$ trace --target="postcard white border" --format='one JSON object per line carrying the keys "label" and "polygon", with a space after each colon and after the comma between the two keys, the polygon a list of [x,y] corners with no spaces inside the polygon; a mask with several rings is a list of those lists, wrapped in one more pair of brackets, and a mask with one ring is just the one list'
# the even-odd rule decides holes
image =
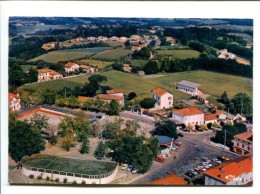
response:
{"label": "postcard white border", "polygon": [[[260,22],[260,2],[181,2],[91,2],[77,2],[59,1],[53,2],[47,1],[29,2],[18,1],[14,2],[0,2],[1,36],[1,80],[0,84],[1,88],[1,190],[3,194],[21,193],[25,193],[29,194],[33,193],[42,194],[58,192],[61,193],[93,193],[97,192],[130,193],[138,192],[161,193],[165,192],[184,193],[198,193],[202,194],[215,193],[234,193],[238,194],[253,193],[260,193],[259,178],[259,153],[259,124],[256,115],[259,115],[259,100],[259,81],[259,55],[260,51],[259,36],[260,32],[259,28]],[[158,17],[163,18],[250,18],[254,19],[254,82],[254,174],[254,187],[226,187],[218,188],[192,187],[138,187],[116,188],[118,187],[108,188],[84,188],[28,186],[9,186],[7,180],[8,171],[7,164],[8,139],[7,126],[8,115],[7,112],[7,97],[8,87],[7,83],[8,77],[8,63],[7,59],[8,53],[8,16],[49,16],[95,17],[141,17],[154,18]]]}

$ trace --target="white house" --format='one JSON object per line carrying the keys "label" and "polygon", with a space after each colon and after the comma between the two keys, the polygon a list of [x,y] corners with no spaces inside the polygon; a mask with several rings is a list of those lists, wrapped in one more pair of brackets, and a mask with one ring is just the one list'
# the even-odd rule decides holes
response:
{"label": "white house", "polygon": [[19,94],[17,94],[17,95],[13,93],[9,93],[8,96],[9,107],[12,111],[16,111],[20,110],[21,106],[20,102],[21,104],[21,102]]}
{"label": "white house", "polygon": [[233,145],[233,151],[242,155],[247,155],[245,154],[253,153],[253,132],[251,131],[247,131],[249,132],[243,132],[245,133],[238,134],[234,136]]}
{"label": "white house", "polygon": [[223,185],[221,186],[230,185],[245,185],[253,181],[253,175],[252,171],[253,165],[252,156],[246,157],[241,157],[221,164],[215,167],[210,169],[205,172],[205,185]]}
{"label": "white house", "polygon": [[78,64],[71,62],[69,62],[65,64],[65,71],[66,73],[75,72],[77,69],[78,71],[80,66]]}
{"label": "white house", "polygon": [[98,41],[103,42],[107,41],[109,39],[107,37],[103,36],[99,36],[97,39]]}
{"label": "white house", "polygon": [[196,95],[201,94],[201,91],[198,90],[198,87],[202,84],[197,83],[184,80],[183,80],[177,84],[177,89],[178,89],[189,94],[193,96]]}
{"label": "white house", "polygon": [[46,81],[51,80],[61,79],[63,76],[57,72],[53,70],[49,69],[39,69],[37,70],[38,74],[38,82]]}
{"label": "white house", "polygon": [[89,74],[93,73],[97,70],[96,69],[90,66],[84,65],[79,66],[83,69],[83,71]]}
{"label": "white house", "polygon": [[152,97],[157,101],[155,105],[155,109],[158,109],[169,108],[173,107],[173,95],[168,92],[165,90],[161,88],[157,88],[153,90],[152,91]]}
{"label": "white house", "polygon": [[87,38],[88,41],[93,41],[94,43],[97,39],[98,38],[92,36]]}
{"label": "white house", "polygon": [[176,121],[181,124],[190,125],[194,126],[197,125],[204,124],[204,113],[200,110],[195,107],[189,107],[187,108],[180,109],[178,110],[174,110],[172,114],[172,119]]}

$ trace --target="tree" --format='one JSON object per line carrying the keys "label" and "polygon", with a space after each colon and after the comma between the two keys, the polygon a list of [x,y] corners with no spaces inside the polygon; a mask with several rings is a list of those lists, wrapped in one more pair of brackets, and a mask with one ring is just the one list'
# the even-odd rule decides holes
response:
{"label": "tree", "polygon": [[82,88],[81,93],[81,95],[85,96],[89,96],[92,97],[96,95],[96,92],[99,88],[99,84],[95,82],[91,82],[89,83],[85,83]]}
{"label": "tree", "polygon": [[91,125],[90,124],[89,120],[86,116],[82,115],[79,115],[74,121],[74,129],[77,135],[78,138],[79,136],[79,140],[82,141],[87,138],[93,133],[93,129]]}
{"label": "tree", "polygon": [[156,102],[156,100],[152,98],[144,98],[140,103],[141,107],[146,109],[153,108]]}
{"label": "tree", "polygon": [[123,131],[127,134],[131,136],[136,136],[138,128],[139,130],[140,128],[140,126],[136,120],[128,120],[125,125],[126,125],[126,127]]}
{"label": "tree", "polygon": [[63,141],[62,142],[62,146],[65,150],[69,151],[72,146],[74,141],[75,141],[75,135],[74,137],[75,132],[75,130],[74,132],[75,127],[73,119],[69,117],[66,117],[62,120],[61,121],[59,125],[60,130],[61,129],[63,133],[62,132],[62,137],[64,137]]}
{"label": "tree", "polygon": [[96,74],[91,76],[88,78],[88,79],[91,84],[91,82],[94,83],[100,84],[102,82],[107,81],[107,77],[102,75]]}
{"label": "tree", "polygon": [[28,73],[27,76],[27,82],[30,82],[28,83],[33,82],[37,82],[38,78],[38,71],[34,68],[30,68]]}
{"label": "tree", "polygon": [[110,122],[105,124],[104,126],[103,124],[103,129],[104,129],[102,134],[105,139],[115,139],[121,136],[122,134],[122,132],[120,122],[117,118],[114,122]]}
{"label": "tree", "polygon": [[89,142],[88,138],[83,138],[81,148],[79,151],[82,155],[83,154],[89,153]]}
{"label": "tree", "polygon": [[110,115],[119,115],[119,113],[121,109],[119,103],[113,99],[113,101],[112,99],[108,106],[108,111],[106,112]]}
{"label": "tree", "polygon": [[32,118],[31,118],[29,122],[31,125],[33,130],[38,130],[40,133],[42,130],[46,130],[49,129],[49,122],[48,124],[49,117],[45,116],[47,115],[42,115],[35,113],[37,114],[34,114]]}
{"label": "tree", "polygon": [[45,149],[44,142],[43,138],[38,130],[33,130],[31,124],[21,121],[17,121],[13,123],[11,124],[13,125],[9,125],[9,152],[11,156],[16,162],[21,160],[23,156],[35,154]]}
{"label": "tree", "polygon": [[147,64],[145,65],[143,69],[146,74],[155,74],[159,72],[159,68],[157,62],[153,60],[149,60]]}
{"label": "tree", "polygon": [[226,91],[224,91],[220,98],[221,102],[226,105],[228,105],[230,101],[230,100]]}
{"label": "tree", "polygon": [[160,155],[160,151],[161,151],[159,146],[159,142],[157,138],[155,137],[150,137],[147,141],[148,144],[147,144],[150,149],[151,149],[153,153],[153,157],[155,158],[159,153]]}
{"label": "tree", "polygon": [[177,136],[176,123],[174,121],[168,120],[163,120],[165,121],[160,121],[155,123],[155,130],[158,135],[160,135],[167,136],[172,138],[177,139],[178,135]]}
{"label": "tree", "polygon": [[230,107],[231,111],[231,112],[236,113],[241,113],[247,115],[251,115],[252,113],[253,108],[252,105],[252,101],[248,94],[243,92],[240,92],[236,94],[231,101],[233,103],[233,107]]}
{"label": "tree", "polygon": [[132,99],[137,97],[137,94],[134,92],[130,92],[128,95],[128,100],[132,100]]}
{"label": "tree", "polygon": [[98,145],[95,151],[95,155],[97,156],[104,157],[106,154],[106,150],[107,146],[101,141],[99,141]]}

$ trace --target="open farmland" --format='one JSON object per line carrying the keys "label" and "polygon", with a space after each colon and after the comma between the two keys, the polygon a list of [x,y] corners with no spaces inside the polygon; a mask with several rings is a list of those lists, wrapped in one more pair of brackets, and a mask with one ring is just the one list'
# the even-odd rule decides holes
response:
{"label": "open farmland", "polygon": [[127,56],[127,55],[131,53],[131,51],[126,49],[121,48],[117,48],[117,49],[110,50],[100,53],[97,54],[91,57],[91,59],[102,60],[109,61],[113,61],[118,60],[122,58]]}
{"label": "open farmland", "polygon": [[94,67],[97,67],[98,69],[102,69],[106,67],[111,65],[113,63],[111,62],[103,61],[93,60],[85,59],[81,59],[83,60],[79,60],[75,62],[80,65],[84,65],[88,64]]}
{"label": "open farmland", "polygon": [[149,60],[135,59],[133,60],[131,60],[131,65],[135,66],[142,67],[149,62],[147,61]]}
{"label": "open farmland", "polygon": [[163,85],[168,86],[173,86],[174,83],[177,83],[182,80],[186,80],[202,84],[199,88],[203,91],[202,92],[212,95],[216,97],[220,97],[225,90],[228,94],[231,99],[236,93],[243,91],[244,92],[246,92],[252,99],[253,93],[253,83],[252,79],[236,76],[218,73],[208,71],[204,71],[198,70],[199,71],[183,72],[182,72],[166,74],[167,76],[152,79],[155,81]]}
{"label": "open farmland", "polygon": [[49,63],[53,63],[64,62],[71,61],[88,57],[95,54],[96,53],[88,52],[72,52],[58,51],[54,51],[37,57],[28,61],[29,62],[33,62],[37,61],[42,60]]}
{"label": "open farmland", "polygon": [[200,52],[193,50],[157,50],[157,55],[164,55],[171,56],[175,58],[183,59],[190,58],[198,58],[200,54]]}
{"label": "open farmland", "polygon": [[111,47],[96,47],[92,48],[87,48],[71,49],[59,50],[59,52],[85,52],[89,53],[87,52],[96,53],[100,53],[105,51],[110,50],[113,48]]}
{"label": "open farmland", "polygon": [[212,27],[219,29],[231,30],[236,31],[242,31],[240,32],[247,31],[252,31],[253,29],[253,27],[251,26],[235,25],[225,24],[221,25],[212,25]]}
{"label": "open farmland", "polygon": [[[151,90],[152,90],[158,87],[161,87],[165,89],[174,94],[174,99],[177,100],[190,97],[190,96],[177,90],[173,88],[173,82],[171,86],[171,84],[165,85],[151,79],[146,79],[141,76],[138,76],[131,74],[113,70],[114,71],[108,71],[101,73],[103,75],[107,77],[108,81],[101,84],[110,86],[115,89],[116,88],[120,88],[124,89],[124,93],[137,92],[137,100],[140,100],[146,97],[151,97]],[[34,90],[35,91],[40,88],[43,89],[47,88],[52,89],[57,91],[63,89],[65,86],[69,88],[73,88],[76,86],[81,86],[89,80],[87,78],[91,75],[85,75],[77,77],[51,81],[31,84],[22,86],[21,88],[24,89]]]}

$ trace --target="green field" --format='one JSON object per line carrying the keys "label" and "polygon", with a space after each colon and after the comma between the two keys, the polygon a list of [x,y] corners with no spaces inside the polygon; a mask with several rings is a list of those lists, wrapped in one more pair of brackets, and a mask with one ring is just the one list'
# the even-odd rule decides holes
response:
{"label": "green field", "polygon": [[251,79],[230,75],[212,72],[199,70],[197,71],[185,72],[171,73],[166,76],[158,78],[153,78],[153,80],[163,85],[169,86],[169,87],[173,86],[174,83],[178,83],[179,81],[184,80],[190,81],[202,84],[200,87],[203,93],[209,94],[216,97],[220,97],[225,90],[228,94],[231,99],[236,93],[241,92],[246,92],[252,99],[253,93],[253,80]]}
{"label": "green field", "polygon": [[230,30],[239,31],[243,31],[241,32],[246,31],[253,31],[253,27],[251,26],[236,25],[224,24],[222,25],[212,25],[212,27],[220,29]]}
{"label": "green field", "polygon": [[127,56],[127,55],[131,53],[131,51],[126,49],[121,48],[117,48],[117,49],[110,50],[100,53],[97,54],[91,57],[91,59],[102,60],[109,61],[113,61],[118,60],[122,58]]}
{"label": "green field", "polygon": [[49,170],[61,171],[66,172],[84,174],[89,175],[93,175],[104,174],[112,171],[116,168],[117,164],[117,163],[110,162],[96,161],[88,160],[84,160],[68,158],[54,156],[48,155],[37,154],[23,160],[22,163],[26,166],[38,168],[43,168]]}
{"label": "green field", "polygon": [[85,59],[81,59],[83,60],[79,60],[75,62],[80,65],[84,65],[88,64],[94,67],[96,67],[97,65],[98,69],[101,69],[108,66],[112,64],[112,62],[103,61],[93,60]]}
{"label": "green field", "polygon": [[111,47],[95,47],[93,48],[85,48],[75,49],[71,49],[59,50],[59,52],[85,52],[89,53],[87,52],[96,53],[100,53],[105,51],[110,50],[113,48]]}
{"label": "green field", "polygon": [[82,59],[83,58],[88,57],[95,54],[96,53],[86,52],[67,52],[61,51],[63,52],[58,51],[54,51],[37,57],[28,61],[29,62],[33,62],[37,61],[42,60],[49,63],[55,63],[62,62],[73,61],[78,59]]}
{"label": "green field", "polygon": [[193,50],[157,50],[157,55],[166,55],[171,56],[175,58],[183,59],[190,58],[198,58],[200,54],[200,52]]}
{"label": "green field", "polygon": [[30,70],[30,68],[32,68],[36,69],[36,66],[32,65],[21,65],[20,67],[22,68],[23,72],[26,72]]}
{"label": "green field", "polygon": [[142,67],[149,62],[147,61],[149,60],[135,59],[133,60],[131,60],[131,64],[134,66]]}

